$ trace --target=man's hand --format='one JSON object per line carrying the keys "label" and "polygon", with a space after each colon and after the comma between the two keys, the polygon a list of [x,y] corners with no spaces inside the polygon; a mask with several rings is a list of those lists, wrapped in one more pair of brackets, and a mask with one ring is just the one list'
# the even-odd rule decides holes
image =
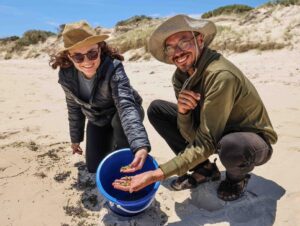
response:
{"label": "man's hand", "polygon": [[126,173],[132,173],[136,171],[141,169],[143,166],[147,157],[148,153],[147,149],[143,148],[140,148],[135,154],[135,156],[133,160],[129,166],[130,167],[125,167],[122,169],[121,167],[121,172]]}
{"label": "man's hand", "polygon": [[73,155],[74,154],[76,153],[82,155],[83,152],[80,146],[80,143],[72,143],[71,147],[73,151]]}
{"label": "man's hand", "polygon": [[162,171],[159,167],[158,169],[152,171],[148,171],[134,176],[130,177],[127,176],[120,179],[116,179],[112,184],[112,186],[116,189],[124,191],[131,192],[130,193],[138,191],[151,184],[157,181],[163,180],[164,176]]}
{"label": "man's hand", "polygon": [[187,113],[191,110],[195,109],[200,99],[200,94],[189,90],[184,90],[179,93],[178,102],[178,112],[182,114],[186,114]]}

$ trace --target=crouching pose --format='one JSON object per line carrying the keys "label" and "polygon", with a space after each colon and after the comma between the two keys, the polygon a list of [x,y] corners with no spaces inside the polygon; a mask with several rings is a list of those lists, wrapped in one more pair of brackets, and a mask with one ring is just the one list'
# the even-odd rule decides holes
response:
{"label": "crouching pose", "polygon": [[130,186],[121,186],[117,183],[112,184],[117,188],[126,191],[134,192],[156,181],[165,179],[176,174],[180,176],[170,184],[176,190],[196,187],[199,184],[211,180],[219,180],[220,174],[215,163],[211,163],[208,159],[210,155],[217,153],[226,170],[226,178],[220,183],[217,192],[219,198],[226,201],[238,199],[244,192],[252,170],[257,166],[264,164],[269,160],[272,154],[272,149],[271,145],[277,141],[277,136],[274,131],[265,107],[254,86],[243,74],[238,68],[217,52],[212,50],[208,46],[216,36],[216,26],[208,20],[194,19],[184,15],[177,15],[164,22],[153,32],[149,42],[149,50],[156,59],[167,64],[173,64],[177,67],[172,81],[178,103],[172,103],[162,100],[156,100],[151,103],[148,109],[149,120],[156,130],[165,140],[177,156],[165,163],[160,165],[159,169],[134,176],[131,180]]}
{"label": "crouching pose", "polygon": [[128,147],[132,150],[135,156],[131,164],[131,172],[141,169],[150,150],[150,145],[147,134],[142,122],[144,115],[142,104],[142,99],[138,93],[131,86],[122,64],[123,57],[107,45],[105,41],[108,37],[107,35],[97,35],[92,27],[83,21],[66,25],[62,34],[64,45],[64,49],[50,59],[50,65],[55,69],[59,66],[59,81],[65,93],[68,112],[68,117],[73,154],[76,153],[82,154],[82,149],[79,144],[84,140],[85,121],[87,118],[86,137],[86,162],[88,171],[94,173],[102,159],[111,152],[117,149]]}

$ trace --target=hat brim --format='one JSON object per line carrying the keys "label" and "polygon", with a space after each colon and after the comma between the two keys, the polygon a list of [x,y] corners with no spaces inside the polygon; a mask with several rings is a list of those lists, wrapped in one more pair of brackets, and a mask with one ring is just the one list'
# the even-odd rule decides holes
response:
{"label": "hat brim", "polygon": [[178,15],[169,19],[164,22],[154,30],[149,40],[148,45],[150,53],[158,60],[168,64],[173,64],[166,56],[164,52],[165,44],[165,40],[172,35],[178,33],[178,32],[189,31],[201,33],[203,36],[204,46],[208,46],[214,38],[216,34],[216,27],[214,23],[210,21],[201,19],[201,20],[194,19],[184,15]]}
{"label": "hat brim", "polygon": [[58,52],[61,53],[59,52],[67,51],[91,45],[96,44],[105,40],[110,37],[107,35],[94,35],[96,36],[92,36],[85,39],[67,48],[65,47],[59,50]]}

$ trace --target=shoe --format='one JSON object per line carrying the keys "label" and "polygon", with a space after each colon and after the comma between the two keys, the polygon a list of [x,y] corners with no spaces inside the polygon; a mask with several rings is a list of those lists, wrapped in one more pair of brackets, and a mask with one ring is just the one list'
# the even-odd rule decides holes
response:
{"label": "shoe", "polygon": [[247,174],[244,179],[243,179],[239,181],[233,181],[229,179],[231,178],[226,177],[226,179],[220,183],[217,192],[219,198],[225,201],[233,201],[239,199],[244,193],[246,189],[248,182],[250,178],[250,174]]}
{"label": "shoe", "polygon": [[216,164],[216,162],[217,158],[215,158],[213,163],[212,163],[208,160],[203,163],[200,164],[194,168],[194,172],[191,175],[195,180],[198,185],[205,182],[212,181],[216,181],[220,179],[221,178],[221,174]]}
{"label": "shoe", "polygon": [[188,189],[194,188],[196,185],[192,177],[188,174],[184,174],[183,176],[178,177],[178,178],[173,180],[170,185],[173,190],[178,191]]}
{"label": "shoe", "polygon": [[200,184],[210,181],[215,181],[220,179],[221,175],[219,170],[216,164],[216,158],[212,164],[209,160],[208,160],[200,164],[193,169],[195,171],[191,174],[187,174],[183,175],[172,181],[170,186],[175,190],[180,190],[191,189],[195,188]]}

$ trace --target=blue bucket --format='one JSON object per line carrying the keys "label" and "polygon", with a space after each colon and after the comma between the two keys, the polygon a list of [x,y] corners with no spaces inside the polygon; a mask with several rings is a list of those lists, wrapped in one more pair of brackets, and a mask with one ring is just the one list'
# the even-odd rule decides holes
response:
{"label": "blue bucket", "polygon": [[133,161],[134,155],[130,149],[126,148],[114,152],[110,154],[103,159],[98,167],[96,175],[96,183],[99,191],[108,201],[109,206],[112,211],[120,215],[125,216],[133,216],[143,212],[145,210],[150,206],[154,198],[155,194],[158,189],[160,182],[154,183],[137,192],[130,193],[118,190],[113,188],[112,184],[114,180],[126,176],[132,176],[146,171],[158,169],[158,165],[156,161],[149,155],[148,155],[146,160],[142,169],[134,173],[127,173],[125,174],[120,172],[120,167],[128,165]]}

